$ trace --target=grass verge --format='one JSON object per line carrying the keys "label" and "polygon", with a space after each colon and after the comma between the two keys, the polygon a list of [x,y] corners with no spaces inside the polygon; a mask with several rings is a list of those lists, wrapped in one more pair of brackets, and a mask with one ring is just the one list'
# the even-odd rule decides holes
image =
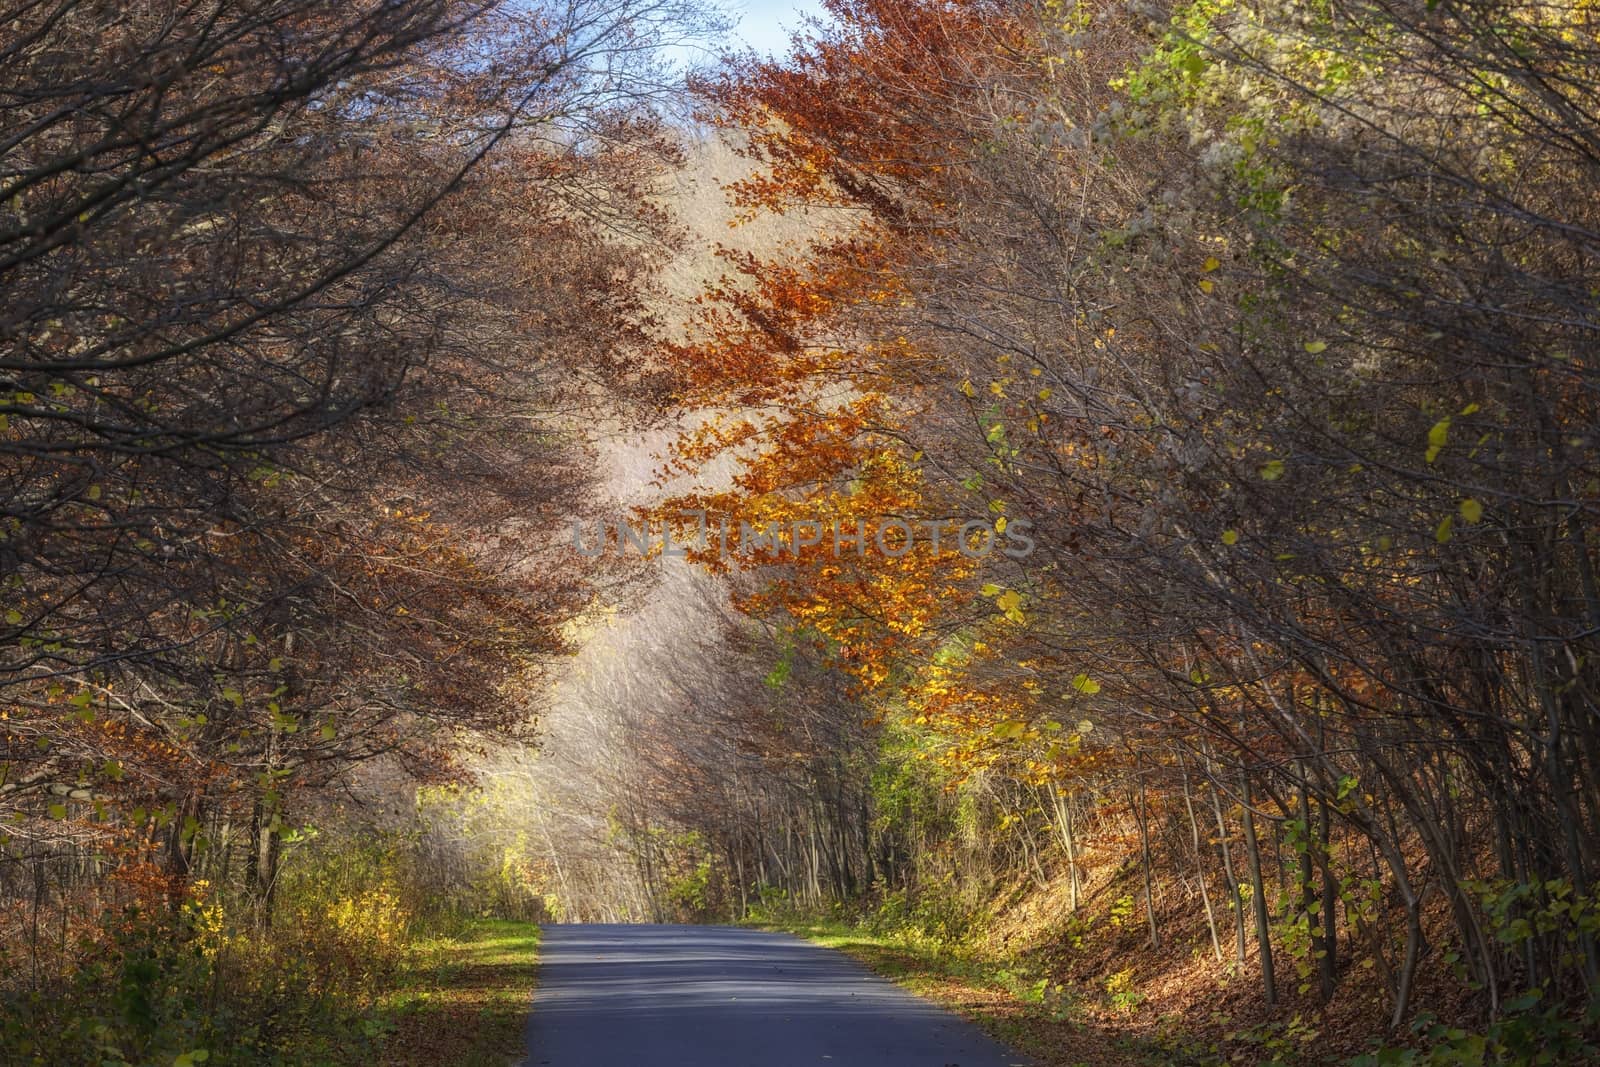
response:
{"label": "grass verge", "polygon": [[1130,1042],[1104,1031],[1087,1018],[1088,1013],[1062,990],[1045,979],[970,950],[919,937],[887,933],[833,918],[779,916],[765,918],[748,925],[795,934],[824,947],[844,952],[876,973],[967,1018],[991,1036],[1046,1067],[1125,1067],[1150,1061]]}
{"label": "grass verge", "polygon": [[397,1067],[503,1067],[520,1062],[524,1052],[524,1024],[531,1007],[540,928],[531,923],[497,920],[471,920],[450,933],[415,945],[417,960],[382,1007],[391,1030],[384,1041],[383,1063]]}

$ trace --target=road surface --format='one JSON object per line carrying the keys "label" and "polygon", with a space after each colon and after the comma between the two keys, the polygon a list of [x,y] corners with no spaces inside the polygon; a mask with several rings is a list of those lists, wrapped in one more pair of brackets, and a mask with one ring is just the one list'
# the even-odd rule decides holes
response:
{"label": "road surface", "polygon": [[544,927],[533,1008],[527,1030],[529,1067],[1025,1067],[1030,1061],[1000,1046],[965,1021],[877,977],[843,955],[787,935],[724,927],[621,925],[554,925]]}

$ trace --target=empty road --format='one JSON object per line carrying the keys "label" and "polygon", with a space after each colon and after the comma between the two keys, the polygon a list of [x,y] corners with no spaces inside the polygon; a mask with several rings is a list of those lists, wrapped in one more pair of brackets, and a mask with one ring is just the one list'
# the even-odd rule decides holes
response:
{"label": "empty road", "polygon": [[528,1067],[945,1067],[1024,1067],[1029,1061],[994,1042],[965,1021],[878,978],[847,957],[787,935],[724,927],[621,925],[552,925],[544,928],[533,1009],[528,1026]]}

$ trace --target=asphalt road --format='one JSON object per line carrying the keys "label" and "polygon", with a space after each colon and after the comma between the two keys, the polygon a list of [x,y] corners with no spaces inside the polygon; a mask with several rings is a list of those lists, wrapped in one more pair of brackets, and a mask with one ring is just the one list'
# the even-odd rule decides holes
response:
{"label": "asphalt road", "polygon": [[528,1067],[939,1067],[1024,1067],[1029,1061],[992,1041],[969,1023],[873,975],[847,957],[787,935],[723,927],[622,925],[554,925],[544,927],[534,1004],[527,1029]]}

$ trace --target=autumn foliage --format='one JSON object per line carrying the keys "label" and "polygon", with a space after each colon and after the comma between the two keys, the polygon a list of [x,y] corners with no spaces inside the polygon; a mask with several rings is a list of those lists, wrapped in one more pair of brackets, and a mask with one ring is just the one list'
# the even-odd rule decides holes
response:
{"label": "autumn foliage", "polygon": [[[673,474],[733,463],[734,475],[661,506],[781,522],[909,518],[954,530],[976,516],[994,533],[1026,521],[1032,554],[835,553],[827,543],[743,570],[736,603],[853,680],[861,715],[922,738],[924,752],[1006,811],[998,837],[1021,873],[1052,843],[1064,848],[1076,906],[1075,823],[1113,824],[1140,865],[1149,944],[1163,943],[1161,886],[1179,877],[1201,895],[1215,956],[1251,957],[1267,1002],[1359,1000],[1360,975],[1380,976],[1389,1026],[1403,1028],[1443,954],[1480,1021],[1546,1008],[1574,1020],[1596,990],[1597,560],[1596,307],[1595,120],[1583,107],[1600,68],[1593,8],[1505,3],[1239,5],[1211,0],[1165,9],[872,0],[829,4],[833,20],[780,61],[739,63],[700,87],[706,111],[759,165],[733,192],[746,215],[807,211],[824,220],[807,247],[729,256],[725,280],[704,294],[693,340],[672,350],[684,409],[721,412],[679,440]],[[837,846],[838,859],[884,876],[884,838]],[[1520,1055],[1497,1029],[1498,1055]]]}
{"label": "autumn foliage", "polygon": [[[286,880],[338,921],[304,932],[306,984],[337,987],[352,939],[388,944],[411,903],[472,898],[532,917],[695,920],[850,904],[945,943],[976,937],[986,917],[1039,911],[1045,991],[1085,980],[1113,1011],[1133,1015],[1149,987],[1229,997],[1243,1020],[1203,1055],[1302,1062],[1359,1051],[1369,1030],[1431,1062],[1574,1062],[1592,1055],[1600,966],[1600,439],[1594,354],[1600,329],[1600,11],[1588,0],[1062,2],[840,0],[778,60],[736,55],[692,84],[705,132],[667,131],[639,42],[694,13],[674,5],[246,2],[207,8],[69,2],[0,13],[0,817],[0,936],[6,993],[44,1013],[100,947],[143,968],[128,904],[180,943],[205,945],[220,901],[262,930],[312,913],[277,899]],[[632,517],[698,540],[682,566],[565,552],[565,522],[602,510],[601,437],[671,423],[657,487]],[[657,277],[683,236],[663,189],[705,133],[748,164],[725,188],[739,230],[714,251],[716,278],[679,308]],[[354,826],[344,802],[408,827],[405,849],[358,851],[370,885],[313,843],[318,824]],[[563,703],[567,734],[532,749],[532,709]],[[154,1028],[132,1027],[117,1055],[167,1057]],[[465,764],[489,750],[506,759],[483,789],[464,788]],[[555,666],[586,641],[592,676]],[[779,219],[800,239],[740,240]],[[425,872],[396,889],[401,852]],[[328,862],[284,866],[286,847]]]}
{"label": "autumn foliage", "polygon": [[[646,273],[671,234],[638,192],[672,155],[644,89],[632,97],[634,43],[691,13],[682,5],[539,6],[424,1],[340,4],[253,2],[11,5],[0,13],[0,586],[0,936],[7,1062],[65,1062],[88,1056],[71,997],[113,998],[119,981],[147,1000],[190,973],[181,959],[206,907],[228,915],[230,931],[282,926],[280,942],[238,941],[240,991],[301,953],[310,985],[338,1002],[345,966],[383,939],[321,927],[303,902],[388,914],[334,894],[277,906],[284,854],[338,821],[340,804],[408,810],[417,784],[460,779],[472,751],[528,733],[550,664],[570,649],[565,627],[590,604],[599,574],[569,567],[555,532],[590,503],[590,454],[576,430],[601,375],[617,389],[648,317]],[[293,1061],[294,1026],[274,1037],[175,1001],[102,1016],[95,1062],[169,1062],[209,1039],[257,1040]],[[288,977],[256,998],[298,997]]]}

